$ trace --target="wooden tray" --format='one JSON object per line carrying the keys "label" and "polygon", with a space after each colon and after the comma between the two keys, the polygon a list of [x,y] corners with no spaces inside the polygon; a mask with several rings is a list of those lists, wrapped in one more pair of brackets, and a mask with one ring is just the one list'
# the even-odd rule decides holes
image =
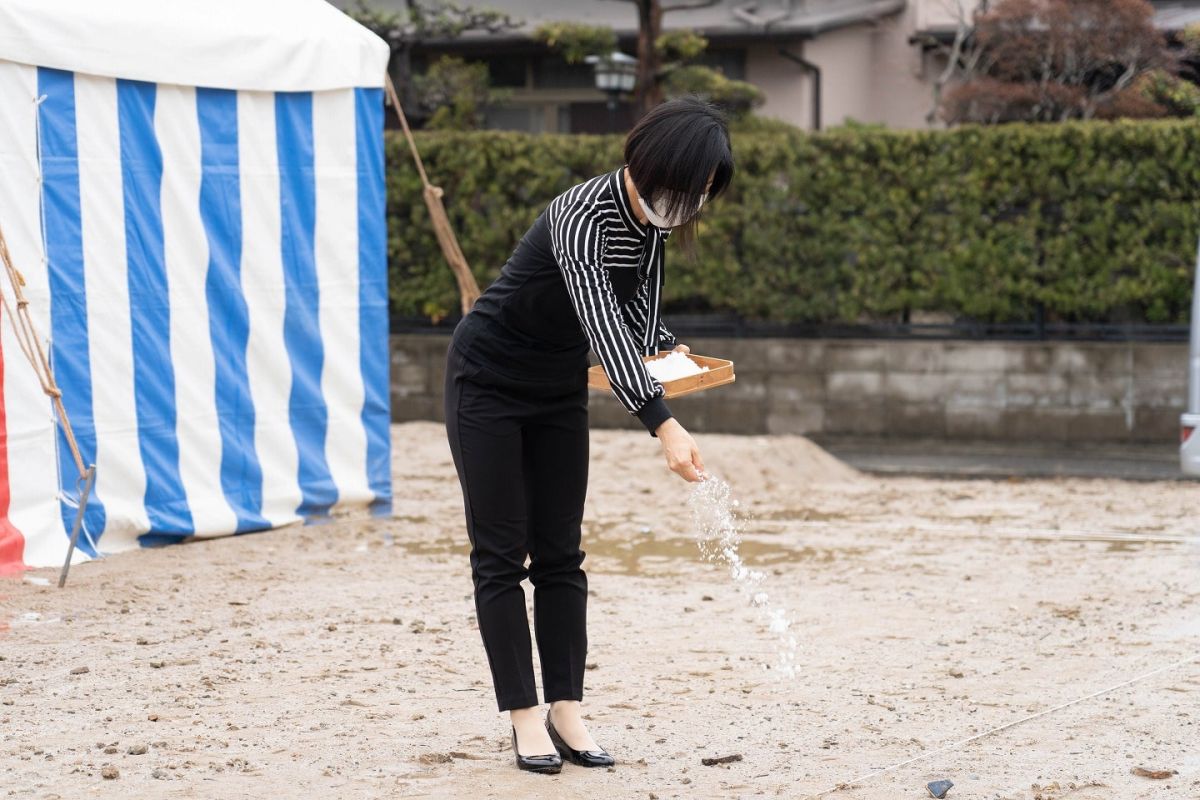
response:
{"label": "wooden tray", "polygon": [[[733,361],[688,353],[687,357],[700,366],[708,366],[708,371],[678,379],[662,382],[665,391],[664,398],[671,398],[709,389],[732,382],[735,378]],[[588,387],[601,391],[611,391],[611,385],[605,373],[602,365],[598,364],[588,368]],[[667,355],[672,351],[664,351],[652,356],[641,356],[644,363]]]}

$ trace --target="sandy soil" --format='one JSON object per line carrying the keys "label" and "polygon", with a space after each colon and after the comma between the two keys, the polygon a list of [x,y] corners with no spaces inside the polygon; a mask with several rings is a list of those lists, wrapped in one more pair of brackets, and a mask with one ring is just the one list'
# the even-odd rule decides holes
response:
{"label": "sandy soil", "polygon": [[[656,442],[641,432],[594,430],[585,545],[591,589],[586,709],[594,735],[619,761],[611,771],[565,767],[557,777],[521,773],[512,763],[506,718],[497,715],[471,598],[461,495],[440,424],[413,423],[395,427],[395,517],[352,520],[130,553],[75,567],[67,590],[55,589],[53,569],[0,581],[0,797],[241,798],[512,797],[544,798],[804,797],[1200,653],[1200,545],[1169,539],[1196,535],[1197,486],[1100,480],[956,481],[862,477],[800,437],[698,436],[710,472],[729,481],[741,505],[746,563],[768,572],[762,587],[789,611],[798,640],[799,677],[789,680],[764,667],[776,649],[763,618],[723,567],[700,558],[686,504],[691,487],[666,471]],[[949,798],[1200,798],[1200,661],[1193,662],[828,794],[833,798],[920,798],[934,778],[954,780]],[[1137,767],[1178,772],[1163,781],[1134,775]],[[706,767],[701,758],[735,755],[743,760]],[[1165,541],[1133,542],[1114,535],[1132,531]]]}

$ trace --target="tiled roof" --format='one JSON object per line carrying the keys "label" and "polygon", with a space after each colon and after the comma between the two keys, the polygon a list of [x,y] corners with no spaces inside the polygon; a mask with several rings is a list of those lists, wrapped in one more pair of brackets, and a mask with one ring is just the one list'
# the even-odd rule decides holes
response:
{"label": "tiled roof", "polygon": [[[1180,31],[1194,24],[1200,23],[1200,0],[1149,0],[1154,9],[1154,24],[1158,29],[1169,32]],[[932,26],[917,33],[919,37],[927,37],[942,41],[953,39],[955,31],[954,26]]]}
{"label": "tiled roof", "polygon": [[1154,20],[1157,27],[1163,30],[1172,31],[1178,31],[1200,22],[1200,2],[1185,0],[1169,0],[1158,2],[1151,1],[1155,8]]}
{"label": "tiled roof", "polygon": [[[808,35],[886,16],[905,9],[905,0],[721,0],[709,7],[672,11],[664,15],[664,29],[691,28],[710,36],[733,35]],[[637,12],[632,3],[621,0],[480,0],[466,4],[502,12],[523,23],[507,36],[525,38],[543,22],[566,20],[582,24],[610,26],[619,34],[634,34],[637,30]],[[404,0],[368,0],[373,7],[398,10],[404,6]],[[347,8],[353,0],[331,0],[337,5]],[[663,0],[667,7],[688,0]],[[495,34],[472,34],[496,39]]]}

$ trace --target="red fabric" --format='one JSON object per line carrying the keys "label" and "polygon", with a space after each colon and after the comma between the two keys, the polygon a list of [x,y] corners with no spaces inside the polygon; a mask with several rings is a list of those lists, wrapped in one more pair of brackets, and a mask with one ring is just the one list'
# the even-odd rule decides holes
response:
{"label": "red fabric", "polygon": [[7,426],[5,409],[4,386],[5,363],[2,345],[0,345],[0,574],[18,572],[26,569],[23,561],[24,537],[8,518],[11,497],[10,492],[7,445]]}

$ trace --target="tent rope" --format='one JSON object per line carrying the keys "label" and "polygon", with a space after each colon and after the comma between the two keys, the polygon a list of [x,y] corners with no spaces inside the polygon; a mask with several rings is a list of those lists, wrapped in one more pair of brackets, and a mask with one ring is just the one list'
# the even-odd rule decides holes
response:
{"label": "tent rope", "polygon": [[444,256],[455,276],[459,289],[463,314],[467,314],[480,294],[480,290],[451,226],[442,201],[444,190],[430,182],[390,75],[385,75],[385,85],[388,98],[398,117],[423,186],[423,197],[430,214],[435,234]]}
{"label": "tent rope", "polygon": [[[58,585],[61,589],[65,584],[73,553],[83,526],[83,519],[88,499],[94,485],[95,465],[85,465],[63,401],[63,394],[56,382],[52,369],[29,311],[29,302],[23,291],[26,279],[14,264],[2,228],[0,228],[0,257],[11,286],[16,306],[15,314],[7,293],[0,284],[0,300],[8,317],[12,319],[18,345],[34,370],[43,392],[51,399],[79,475],[76,486],[80,497],[67,552]],[[88,538],[94,548],[94,541],[89,533]],[[65,493],[60,491],[60,497],[65,498]]]}
{"label": "tent rope", "polygon": [[0,286],[0,294],[5,310],[13,321],[19,346],[32,366],[44,393],[51,398],[61,421],[66,438],[78,471],[82,475],[87,471],[62,400],[62,392],[57,384],[29,311],[29,302],[23,293],[24,277],[14,265],[2,229],[0,229],[0,258],[3,262],[16,301],[16,313],[14,313],[7,295]]}
{"label": "tent rope", "polygon": [[4,308],[13,321],[13,328],[17,333],[17,343],[36,374],[43,391],[52,401],[62,423],[62,429],[80,476],[88,471],[84,464],[66,409],[62,403],[62,391],[56,382],[40,338],[29,311],[29,301],[24,294],[25,278],[13,263],[4,234],[4,229],[0,229],[0,260],[4,260],[4,264],[17,304],[17,312],[13,313],[12,306],[4,289],[0,288],[0,298],[4,303]]}

